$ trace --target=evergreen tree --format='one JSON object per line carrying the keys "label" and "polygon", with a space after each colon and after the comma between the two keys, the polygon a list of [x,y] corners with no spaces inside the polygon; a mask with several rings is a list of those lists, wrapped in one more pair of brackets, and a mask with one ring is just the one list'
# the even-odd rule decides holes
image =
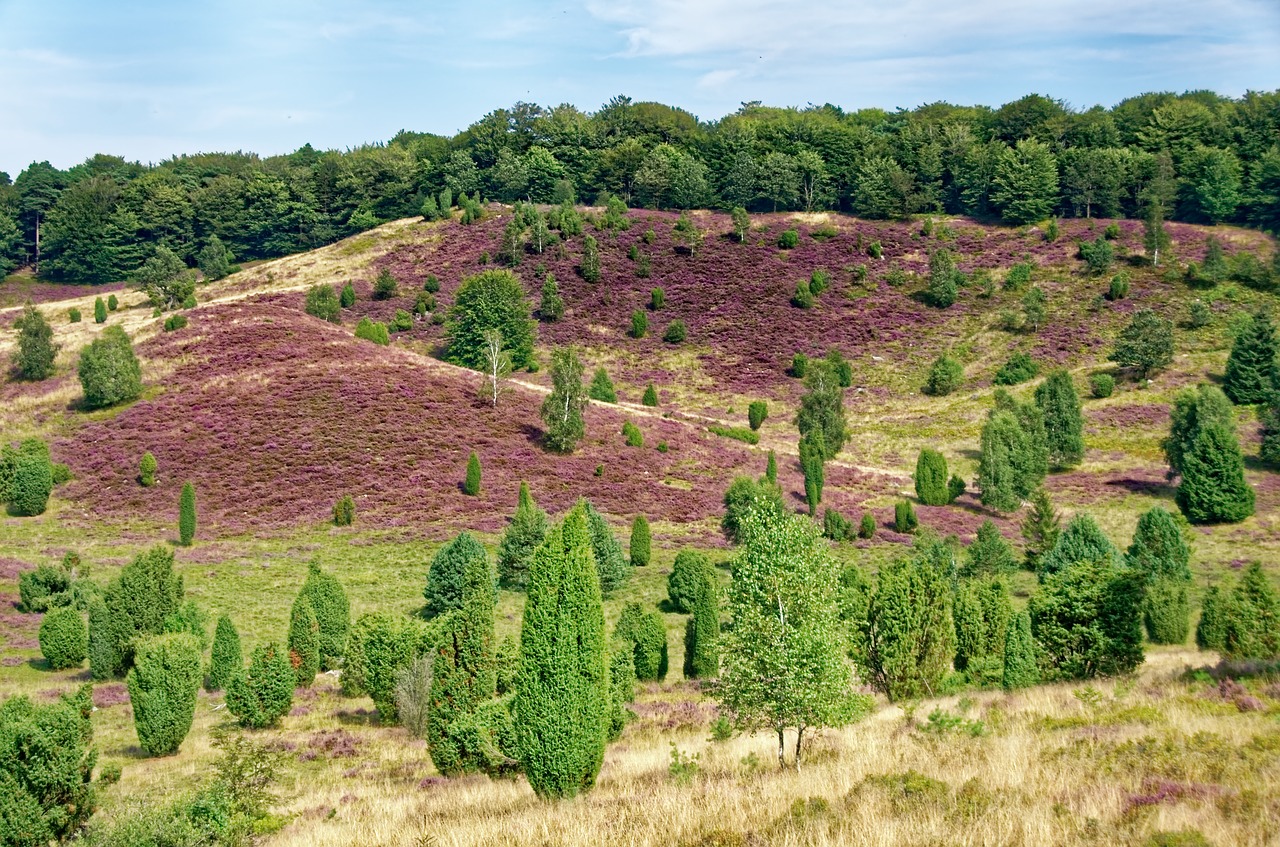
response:
{"label": "evergreen tree", "polygon": [[134,353],[129,338],[119,326],[105,328],[100,335],[81,351],[77,368],[79,378],[83,388],[85,405],[89,408],[102,408],[135,399],[141,394],[141,367]]}
{"label": "evergreen tree", "polygon": [[635,699],[635,677],[633,653],[629,645],[616,643],[609,648],[609,673],[611,700],[607,741],[617,740],[621,736],[630,714],[626,706]]}
{"label": "evergreen tree", "polygon": [[170,634],[141,640],[136,649],[134,666],[128,673],[127,683],[139,745],[151,757],[175,754],[192,726],[201,674],[201,649],[197,638],[187,634]]}
{"label": "evergreen tree", "polygon": [[431,563],[424,595],[426,602],[424,612],[428,618],[434,618],[461,607],[468,563],[474,560],[488,561],[485,549],[469,532],[464,531],[438,550]]}
{"label": "evergreen tree", "polygon": [[354,288],[352,284],[348,282],[343,287],[339,295],[339,303],[342,308],[349,308],[355,305],[356,300],[356,296]]}
{"label": "evergreen tree", "polygon": [[711,569],[705,569],[697,591],[692,615],[686,623],[683,673],[687,679],[708,679],[716,677],[719,671],[719,643],[720,633],[718,591]]}
{"label": "evergreen tree", "polygon": [[225,277],[232,272],[232,255],[217,235],[211,235],[206,245],[197,255],[197,266],[203,275],[206,281],[213,281]]}
{"label": "evergreen tree", "polygon": [[655,610],[646,608],[640,604],[632,602],[625,606],[614,629],[613,640],[631,645],[633,654],[633,670],[637,680],[662,681],[667,674],[669,662],[666,628],[662,615]]}
{"label": "evergreen tree", "polygon": [[17,348],[13,355],[13,363],[22,379],[36,381],[45,379],[53,374],[55,360],[61,346],[53,342],[53,330],[38,309],[28,302],[14,325],[18,333]]}
{"label": "evergreen tree", "polygon": [[1031,636],[1029,616],[1024,612],[1015,615],[1011,621],[1007,631],[1004,650],[1002,684],[1003,688],[1008,691],[1029,687],[1040,682],[1040,674],[1035,655],[1035,648]]}
{"label": "evergreen tree", "polygon": [[980,525],[974,541],[967,549],[966,561],[961,570],[961,575],[967,577],[998,576],[1014,572],[1018,568],[1014,552],[993,521],[987,519]]}
{"label": "evergreen tree", "polygon": [[1190,551],[1172,515],[1163,509],[1156,506],[1140,517],[1125,560],[1128,567],[1144,575],[1146,582],[1146,595],[1143,609],[1144,621],[1149,641],[1162,644],[1181,644],[1185,642],[1189,627],[1188,585],[1192,579],[1189,564]]}
{"label": "evergreen tree", "polygon": [[1123,367],[1136,369],[1139,379],[1146,379],[1152,371],[1164,368],[1172,362],[1174,351],[1173,329],[1172,322],[1159,316],[1151,309],[1144,309],[1135,313],[1129,324],[1121,331],[1110,359]]}
{"label": "evergreen tree", "polygon": [[590,399],[608,403],[617,403],[617,395],[613,384],[606,370],[602,367],[597,369],[593,377],[588,393]]}
{"label": "evergreen tree", "polygon": [[243,660],[239,636],[229,616],[223,614],[219,619],[216,626],[211,653],[211,660],[204,687],[210,692],[224,689],[232,677],[243,670]]}
{"label": "evergreen tree", "polygon": [[1226,624],[1229,613],[1230,595],[1222,591],[1219,585],[1212,585],[1206,591],[1202,604],[1201,615],[1196,628],[1195,638],[1197,646],[1203,650],[1222,650],[1225,644]]}
{"label": "evergreen tree", "polygon": [[100,297],[96,297],[94,305],[95,323],[100,324],[105,323],[107,319],[107,310],[105,301]]}
{"label": "evergreen tree", "polygon": [[144,636],[162,634],[165,629],[165,621],[177,611],[183,594],[183,580],[173,571],[174,552],[165,546],[157,545],[136,557],[104,591],[102,607],[96,614],[92,605],[90,611],[90,641],[91,667],[96,680],[123,675],[133,663],[134,644]]}
{"label": "evergreen tree", "polygon": [[585,434],[583,411],[587,402],[587,397],[582,384],[583,366],[572,347],[554,350],[552,354],[552,389],[541,406],[541,415],[546,429],[545,442],[554,452],[571,453]]}
{"label": "evergreen tree", "polygon": [[580,505],[570,512],[563,524],[552,529],[532,559],[522,625],[514,716],[519,759],[535,792],[539,797],[571,797],[592,787],[600,769],[608,726],[609,683],[600,588],[592,557],[584,505]]}
{"label": "evergreen tree", "polygon": [[1043,414],[1047,440],[1049,465],[1060,470],[1080,464],[1084,454],[1083,425],[1080,400],[1069,372],[1065,369],[1058,369],[1051,373],[1035,390],[1035,401]]}
{"label": "evergreen tree", "polygon": [[965,580],[956,586],[953,604],[956,644],[955,666],[957,671],[965,672],[969,679],[979,684],[998,679],[1008,627],[1013,614],[1012,604],[1005,584],[1000,579]]}
{"label": "evergreen tree", "polygon": [[53,469],[49,459],[47,447],[37,440],[38,449],[27,449],[27,442],[13,457],[6,491],[9,514],[16,516],[36,516],[44,513],[50,495],[54,486]]}
{"label": "evergreen tree", "polygon": [[915,489],[917,496],[924,505],[939,506],[946,505],[950,500],[947,483],[948,479],[947,463],[941,453],[930,448],[923,448],[918,456],[915,472]]}
{"label": "evergreen tree", "polygon": [[1240,405],[1265,403],[1269,400],[1273,391],[1280,383],[1280,343],[1274,323],[1265,311],[1259,310],[1235,338],[1226,366],[1222,388],[1227,397],[1234,403]]}
{"label": "evergreen tree", "polygon": [[642,309],[638,309],[633,311],[631,318],[631,326],[630,333],[631,337],[637,339],[644,338],[647,333],[648,327],[648,322],[646,312]]}
{"label": "evergreen tree", "polygon": [[977,480],[982,504],[991,508],[1007,512],[1016,510],[1021,505],[1021,498],[1017,493],[1020,486],[1014,464],[1015,458],[1028,452],[1027,439],[1014,415],[1006,411],[996,411],[989,417],[982,430],[981,439],[981,449]]}
{"label": "evergreen tree", "polygon": [[1141,608],[1143,588],[1141,575],[1120,568],[1102,557],[1074,561],[1066,568],[1049,573],[1039,591],[1032,596],[1028,604],[1032,634],[1043,657],[1047,677],[1060,679],[1081,679],[1130,673],[1143,661]]}
{"label": "evergreen tree", "polygon": [[463,488],[464,493],[469,496],[479,496],[481,489],[482,470],[479,459],[476,453],[473,450],[469,455],[466,470],[466,475]]}
{"label": "evergreen tree", "polygon": [[599,282],[601,275],[601,267],[598,243],[594,237],[589,235],[584,238],[583,245],[583,254],[580,266],[580,271],[584,280],[591,283]]}
{"label": "evergreen tree", "polygon": [[153,486],[155,482],[155,474],[157,470],[157,462],[153,454],[149,450],[143,454],[140,463],[139,481],[142,486],[147,487]]}
{"label": "evergreen tree", "polygon": [[642,513],[633,520],[629,545],[630,561],[633,567],[642,567],[648,565],[650,561],[650,552],[651,540],[649,522]]}
{"label": "evergreen tree", "polygon": [[331,574],[322,571],[316,561],[308,565],[308,573],[301,592],[308,600],[315,615],[319,630],[319,646],[320,668],[324,670],[333,670],[337,668],[344,654],[350,627],[350,604],[340,581]]}
{"label": "evergreen tree", "polygon": [[655,386],[651,383],[648,383],[642,397],[642,405],[650,407],[657,407],[659,402]]}
{"label": "evergreen tree", "polygon": [[1182,479],[1176,493],[1176,503],[1191,523],[1232,523],[1241,521],[1253,514],[1255,501],[1254,491],[1244,478],[1243,459],[1234,431],[1217,422],[1201,427],[1190,449],[1182,458]]}
{"label": "evergreen tree", "polygon": [[1260,457],[1263,461],[1276,465],[1280,465],[1280,380],[1273,394],[1269,405],[1260,412],[1262,427],[1260,451]]}
{"label": "evergreen tree", "polygon": [[180,497],[179,510],[179,542],[181,546],[190,546],[194,538],[196,530],[196,499],[193,485],[188,481],[183,486]]}
{"label": "evergreen tree", "polygon": [[804,380],[807,391],[801,401],[801,406],[796,418],[796,424],[802,436],[815,431],[821,440],[823,462],[834,458],[848,439],[843,403],[844,393],[835,370],[827,360],[814,360],[808,366]]}
{"label": "evergreen tree", "polygon": [[1218,424],[1233,432],[1235,428],[1235,412],[1230,402],[1221,390],[1211,385],[1200,385],[1193,389],[1185,389],[1176,396],[1170,411],[1171,420],[1170,433],[1161,443],[1173,474],[1181,474],[1183,470],[1183,456],[1190,452],[1201,428],[1210,424]]}
{"label": "evergreen tree", "polygon": [[620,544],[613,534],[606,520],[585,498],[581,503],[586,521],[599,583],[602,594],[607,595],[625,583],[630,578],[630,570]]}
{"label": "evergreen tree", "polygon": [[516,511],[509,526],[503,535],[498,550],[497,561],[499,578],[503,585],[512,588],[523,589],[527,580],[528,570],[534,552],[545,538],[548,530],[547,514],[535,504],[526,483],[521,481]]}
{"label": "evergreen tree", "polygon": [[60,670],[73,667],[79,667],[86,657],[88,650],[88,630],[80,611],[71,606],[64,606],[51,609],[45,614],[38,631],[38,640],[41,652],[52,670]]}
{"label": "evergreen tree", "polygon": [[962,366],[954,358],[944,355],[934,361],[931,367],[927,381],[924,387],[924,393],[934,396],[945,396],[958,389],[962,383],[964,375]]}
{"label": "evergreen tree", "polygon": [[1024,437],[1024,449],[1010,456],[1014,472],[1015,494],[1021,499],[1026,499],[1041,485],[1048,471],[1049,449],[1043,411],[1033,402],[1019,402],[1009,393],[1001,388],[994,392],[995,410],[1012,412]]}
{"label": "evergreen tree", "polygon": [[559,320],[564,316],[565,306],[563,299],[559,295],[557,283],[553,274],[548,273],[541,288],[540,300],[538,312],[540,320],[544,322],[554,322]]}
{"label": "evergreen tree", "polygon": [[777,463],[774,451],[770,450],[768,454],[765,474],[765,478],[768,482],[776,484],[777,478]]}
{"label": "evergreen tree", "polygon": [[802,435],[799,447],[801,469],[803,473],[806,499],[810,516],[814,515],[821,501],[825,480],[823,451],[824,447],[820,430],[813,429]]}
{"label": "evergreen tree", "polygon": [[288,658],[295,672],[295,687],[310,687],[320,666],[319,638],[319,626],[313,609],[306,595],[301,592],[295,599],[291,609],[288,637]]}
{"label": "evergreen tree", "polygon": [[1255,562],[1247,568],[1233,592],[1224,617],[1222,651],[1225,657],[1231,660],[1270,659],[1280,656],[1280,610],[1275,593],[1260,564]]}
{"label": "evergreen tree", "polygon": [[1041,557],[1037,567],[1037,574],[1042,582],[1050,575],[1064,570],[1077,563],[1086,562],[1100,563],[1109,567],[1118,567],[1122,561],[1120,552],[1100,529],[1091,515],[1082,512],[1073,516],[1064,529],[1058,535],[1053,547]]}
{"label": "evergreen tree", "polygon": [[894,530],[900,533],[913,533],[918,526],[918,519],[913,506],[909,500],[902,500],[895,504],[895,515]]}
{"label": "evergreen tree", "polygon": [[273,643],[254,649],[248,668],[235,674],[227,685],[225,699],[227,709],[244,727],[260,729],[274,725],[291,708],[295,679],[295,673],[286,653]]}
{"label": "evergreen tree", "polygon": [[667,581],[668,598],[675,612],[686,614],[694,611],[698,590],[712,572],[712,566],[706,555],[691,549],[684,549],[677,554]]}

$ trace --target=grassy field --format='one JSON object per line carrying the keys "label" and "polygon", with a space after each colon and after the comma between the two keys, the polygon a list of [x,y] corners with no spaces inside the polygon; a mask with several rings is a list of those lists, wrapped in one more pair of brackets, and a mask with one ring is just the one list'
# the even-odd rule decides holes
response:
{"label": "grassy field", "polygon": [[[16,611],[18,573],[77,550],[101,583],[146,547],[175,539],[179,488],[194,481],[201,513],[196,545],[175,551],[188,594],[211,614],[231,614],[248,649],[285,634],[289,606],[313,560],[341,578],[356,616],[367,611],[417,612],[433,551],[461,528],[495,548],[522,479],[553,514],[587,495],[609,519],[623,544],[632,516],[643,511],[652,523],[655,559],[605,604],[611,623],[627,601],[659,606],[676,552],[694,545],[724,564],[732,554],[718,532],[721,493],[736,474],[762,474],[768,450],[776,451],[784,491],[798,510],[803,501],[793,419],[802,388],[784,373],[793,353],[840,348],[855,370],[846,402],[852,438],[828,471],[826,502],[856,520],[869,510],[879,526],[875,539],[832,546],[833,556],[871,571],[906,551],[911,538],[891,531],[893,502],[911,495],[917,450],[932,445],[965,480],[976,476],[978,431],[991,404],[991,376],[1014,349],[1071,369],[1084,395],[1086,375],[1106,368],[1111,339],[1136,308],[1151,307],[1179,322],[1177,359],[1148,385],[1122,383],[1110,399],[1085,399],[1086,461],[1045,484],[1064,514],[1087,509],[1122,549],[1143,510],[1173,503],[1160,447],[1172,397],[1183,387],[1220,378],[1236,320],[1274,297],[1228,282],[1206,291],[1132,263],[1129,299],[1094,304],[1107,279],[1085,277],[1070,240],[1093,237],[1093,222],[1066,221],[1058,243],[1038,233],[949,221],[950,240],[921,236],[920,225],[761,215],[745,246],[720,237],[728,218],[700,215],[711,235],[693,258],[670,243],[671,214],[635,211],[630,231],[600,236],[604,279],[594,286],[576,277],[578,242],[525,260],[517,271],[534,301],[544,273],[554,272],[569,310],[563,322],[540,325],[539,358],[557,344],[577,344],[590,371],[607,366],[623,402],[590,406],[585,444],[566,460],[537,447],[547,372],[521,373],[497,413],[475,401],[476,375],[434,359],[444,328],[424,319],[384,349],[352,338],[355,321],[409,308],[428,275],[439,277],[438,310],[499,241],[505,214],[471,227],[404,220],[310,253],[259,264],[199,289],[188,329],[164,334],[141,295],[118,286],[88,291],[12,277],[0,285],[0,358],[8,358],[20,302],[37,300],[62,344],[57,375],[43,383],[0,382],[0,428],[6,441],[39,435],[74,473],[39,518],[0,517],[0,698],[23,692],[43,701],[86,681],[87,671],[49,672],[35,642],[40,617]],[[1213,844],[1273,844],[1280,829],[1280,687],[1229,683],[1186,672],[1217,661],[1189,647],[1153,650],[1137,677],[1088,687],[1046,686],[1018,695],[976,691],[901,708],[883,703],[862,724],[821,734],[801,772],[778,769],[769,737],[708,741],[715,703],[678,674],[642,690],[624,737],[609,748],[597,790],[568,804],[537,802],[526,783],[439,779],[422,742],[377,723],[370,700],[341,698],[332,675],[300,693],[282,727],[257,734],[285,754],[276,844],[930,845],[935,844],[1146,844],[1154,832],[1197,829]],[[97,685],[94,727],[103,762],[123,764],[123,780],[102,797],[105,818],[198,786],[212,758],[209,729],[229,719],[219,697],[201,694],[195,726],[176,757],[145,759],[137,746],[127,694],[120,682]],[[1241,524],[1191,529],[1195,594],[1254,560],[1280,575],[1280,474],[1259,464],[1257,412],[1241,408],[1237,421],[1258,511]],[[1027,256],[1049,301],[1047,326],[1037,334],[1004,331],[1002,312],[1017,308],[1021,293],[968,287],[945,312],[919,303],[920,282],[889,286],[890,269],[921,275],[938,245],[954,250],[961,269],[1002,274]],[[143,362],[145,397],[122,408],[85,414],[74,370],[76,352],[102,329],[92,321],[94,297],[111,290],[122,302],[106,323],[127,329]],[[917,507],[922,526],[968,541],[988,517],[1019,547],[1018,515],[989,514],[971,491],[950,507]],[[302,314],[303,291],[312,284],[349,282],[361,298],[336,327]],[[920,393],[930,362],[945,351],[965,364],[965,387],[941,399]],[[770,410],[756,447],[712,434],[707,425],[745,426],[748,402],[767,398]],[[794,283],[821,267],[836,280],[811,311],[788,305]],[[643,340],[626,337],[630,314],[660,285],[668,301]],[[1178,259],[1199,260],[1208,230],[1174,225]],[[485,463],[482,496],[465,498],[458,488],[470,449]],[[1229,251],[1276,249],[1258,233],[1218,228]],[[501,592],[498,634],[517,633],[523,595]],[[371,278],[387,266],[402,282],[398,299],[370,302]],[[357,498],[357,524],[335,529],[328,512],[341,492]],[[144,449],[159,458],[159,484],[144,490],[134,481]],[[683,616],[665,613],[673,670],[681,667]],[[1211,304],[1211,324],[1195,331],[1180,324],[1196,298]],[[638,278],[626,253],[635,244],[652,253],[652,277]],[[670,771],[673,745],[698,758],[696,771],[679,777]],[[678,317],[691,327],[685,345],[662,343],[662,327]],[[644,448],[626,447],[620,429],[628,419],[644,431]],[[1120,252],[1138,253],[1141,233],[1125,221]],[[776,250],[778,231],[799,226],[800,248]],[[840,232],[830,240],[809,239],[808,229],[827,222]],[[1035,578],[1019,574],[1014,602],[1024,604]],[[657,409],[638,405],[648,382],[660,391]],[[875,238],[886,248],[879,263],[859,250]]]}

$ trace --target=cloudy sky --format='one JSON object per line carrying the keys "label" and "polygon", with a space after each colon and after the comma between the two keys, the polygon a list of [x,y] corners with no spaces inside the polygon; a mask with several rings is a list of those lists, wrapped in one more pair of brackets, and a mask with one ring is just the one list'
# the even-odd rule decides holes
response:
{"label": "cloudy sky", "polygon": [[0,169],[14,175],[34,159],[68,167],[99,151],[149,163],[180,152],[240,149],[272,155],[301,147],[342,148],[386,139],[402,128],[452,134],[494,108],[522,101],[595,109],[616,94],[677,105],[711,121],[754,99],[782,107],[832,102],[847,109],[912,107],[934,101],[998,105],[1034,91],[1082,108],[1153,90],[1211,89],[1226,95],[1280,88],[1280,3],[1275,0],[1074,0],[1049,6],[1033,0],[978,0],[964,3],[868,0],[574,0],[517,2],[420,0],[209,0],[199,3],[0,0]]}

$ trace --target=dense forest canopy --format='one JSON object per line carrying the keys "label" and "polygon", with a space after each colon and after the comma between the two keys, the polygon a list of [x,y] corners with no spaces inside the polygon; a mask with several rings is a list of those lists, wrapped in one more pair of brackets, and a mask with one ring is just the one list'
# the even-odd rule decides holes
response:
{"label": "dense forest canopy", "polygon": [[45,162],[33,163],[13,179],[0,172],[0,274],[34,260],[41,278],[95,284],[132,277],[162,246],[190,264],[215,236],[239,261],[265,258],[313,248],[396,218],[419,214],[427,197],[475,195],[491,200],[549,202],[619,196],[631,205],[661,208],[742,207],[752,210],[840,210],[871,218],[899,218],[926,211],[965,215],[1020,224],[1057,216],[1134,217],[1154,213],[1170,219],[1280,229],[1280,92],[1250,92],[1238,99],[1197,91],[1141,94],[1109,108],[1076,109],[1035,93],[997,108],[933,103],[912,110],[847,112],[830,104],[798,110],[746,103],[735,113],[709,124],[678,108],[617,96],[592,114],[568,104],[547,108],[525,102],[493,111],[454,137],[402,131],[388,142],[341,151],[317,151],[308,144],[290,154],[265,158],[246,152],[181,155],[151,167],[101,153],[63,172]]}

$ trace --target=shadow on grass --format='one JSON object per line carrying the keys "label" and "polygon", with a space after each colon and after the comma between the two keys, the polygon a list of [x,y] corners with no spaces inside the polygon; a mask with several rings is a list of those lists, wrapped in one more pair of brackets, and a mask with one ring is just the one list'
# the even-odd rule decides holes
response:
{"label": "shadow on grass", "polygon": [[1170,500],[1174,498],[1177,487],[1164,480],[1138,479],[1124,477],[1107,480],[1105,486],[1122,489],[1130,493]]}

